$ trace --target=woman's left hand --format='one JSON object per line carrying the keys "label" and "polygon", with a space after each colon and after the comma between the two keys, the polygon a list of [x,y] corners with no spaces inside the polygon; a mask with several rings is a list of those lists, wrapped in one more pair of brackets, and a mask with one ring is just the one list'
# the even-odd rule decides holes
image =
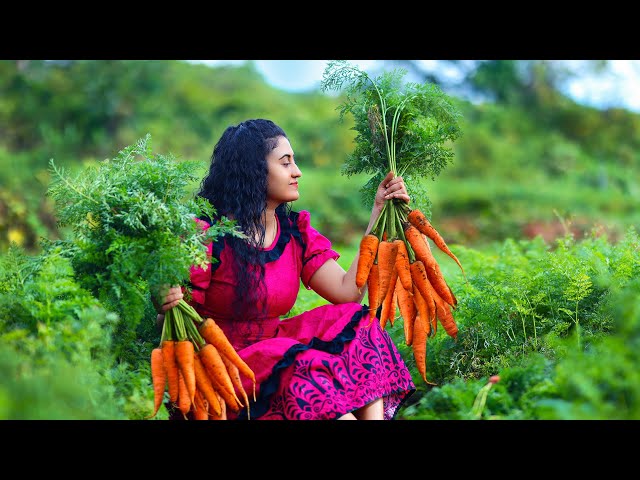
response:
{"label": "woman's left hand", "polygon": [[[168,310],[176,306],[185,297],[180,286],[169,287],[165,285],[160,288],[160,292],[151,296],[152,302],[158,314],[164,314]],[[158,297],[162,303],[157,302]]]}
{"label": "woman's left hand", "polygon": [[398,199],[409,203],[410,199],[403,179],[400,175],[394,178],[393,173],[390,171],[379,185],[375,196],[374,205],[374,209],[378,210],[382,209],[386,200]]}

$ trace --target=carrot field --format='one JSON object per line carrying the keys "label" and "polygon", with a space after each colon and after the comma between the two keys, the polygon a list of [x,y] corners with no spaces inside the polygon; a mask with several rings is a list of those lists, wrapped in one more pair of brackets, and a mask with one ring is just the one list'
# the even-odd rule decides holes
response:
{"label": "carrot field", "polygon": [[[288,133],[301,170],[299,199],[292,209],[310,211],[313,226],[331,240],[345,271],[358,256],[360,242],[371,213],[371,188],[384,173],[366,163],[386,149],[367,150],[381,135],[358,136],[353,126],[362,130],[382,119],[372,105],[339,123],[337,110],[346,98],[314,92],[295,94],[271,89],[250,67],[211,68],[179,61],[4,61],[0,61],[0,379],[0,420],[167,420],[169,413],[154,392],[151,357],[163,338],[153,303],[157,285],[184,282],[190,265],[204,261],[203,236],[191,223],[193,213],[209,207],[192,203],[191,195],[205,171],[216,139],[227,125],[246,118],[275,117]],[[640,274],[640,166],[640,115],[620,109],[598,110],[571,102],[540,75],[520,82],[514,74],[528,66],[511,60],[488,63],[492,101],[473,103],[450,94],[447,106],[461,114],[446,130],[421,116],[419,133],[408,120],[403,138],[448,139],[432,150],[440,161],[406,179],[412,207],[421,210],[442,237],[455,259],[429,240],[428,245],[455,299],[449,303],[457,334],[449,335],[441,322],[425,342],[424,364],[416,362],[399,305],[387,302],[384,325],[410,369],[417,389],[398,413],[398,420],[640,420]],[[327,302],[301,285],[297,302],[289,317]],[[136,156],[150,160],[137,171],[99,169]],[[402,165],[402,153],[419,159],[425,150],[397,148],[396,168]],[[554,73],[552,61],[535,65],[537,73]],[[212,234],[233,234],[229,224]],[[379,228],[380,238],[392,230]]]}

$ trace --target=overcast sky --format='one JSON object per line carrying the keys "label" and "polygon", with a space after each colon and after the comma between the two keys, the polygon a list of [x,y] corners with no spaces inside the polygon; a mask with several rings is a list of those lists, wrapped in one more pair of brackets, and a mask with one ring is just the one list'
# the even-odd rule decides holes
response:
{"label": "overcast sky", "polygon": [[[596,77],[580,74],[565,86],[564,93],[579,103],[599,108],[616,107],[622,107],[640,113],[640,60],[610,60],[610,70],[605,74],[601,74]],[[319,86],[327,60],[255,60],[257,67],[272,86],[289,91],[303,91]],[[349,62],[367,71],[375,66],[376,60],[350,60]],[[194,62],[201,62],[209,64],[226,63],[242,63],[246,60],[190,60]],[[590,60],[573,60],[565,61],[579,72],[582,65]],[[432,60],[419,60],[428,69],[432,69],[436,62]]]}

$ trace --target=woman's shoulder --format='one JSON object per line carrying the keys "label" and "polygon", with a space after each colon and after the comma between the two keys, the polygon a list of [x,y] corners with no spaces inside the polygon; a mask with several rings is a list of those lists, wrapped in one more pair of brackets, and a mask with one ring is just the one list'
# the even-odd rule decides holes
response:
{"label": "woman's shoulder", "polygon": [[288,214],[288,218],[292,225],[295,225],[299,227],[310,224],[310,212],[306,210],[302,210],[298,211],[291,210]]}
{"label": "woman's shoulder", "polygon": [[306,244],[313,243],[320,238],[324,238],[317,229],[313,226],[310,211],[306,210],[302,210],[298,211],[291,211],[288,215],[288,224],[287,226],[292,234]]}
{"label": "woman's shoulder", "polygon": [[283,227],[283,230],[287,230],[295,236],[304,235],[312,228],[311,223],[310,212],[307,210],[296,211],[292,210],[286,214],[285,221],[281,223]]}

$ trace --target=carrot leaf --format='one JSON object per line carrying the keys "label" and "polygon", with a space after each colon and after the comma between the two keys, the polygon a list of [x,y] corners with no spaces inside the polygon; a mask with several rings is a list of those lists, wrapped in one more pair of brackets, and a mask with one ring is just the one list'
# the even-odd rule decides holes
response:
{"label": "carrot leaf", "polygon": [[416,207],[425,212],[430,212],[430,202],[426,191],[419,180],[425,178],[435,179],[452,160],[454,155],[450,144],[462,134],[458,121],[461,115],[451,99],[436,84],[407,82],[403,80],[407,70],[400,68],[388,71],[374,77],[344,60],[336,60],[328,63],[321,82],[322,90],[342,91],[345,99],[338,108],[340,120],[344,120],[345,115],[351,114],[355,123],[353,129],[357,132],[354,151],[348,155],[342,167],[342,173],[348,176],[360,173],[367,173],[373,175],[360,190],[364,203],[368,205],[382,179],[390,171],[402,176]]}

